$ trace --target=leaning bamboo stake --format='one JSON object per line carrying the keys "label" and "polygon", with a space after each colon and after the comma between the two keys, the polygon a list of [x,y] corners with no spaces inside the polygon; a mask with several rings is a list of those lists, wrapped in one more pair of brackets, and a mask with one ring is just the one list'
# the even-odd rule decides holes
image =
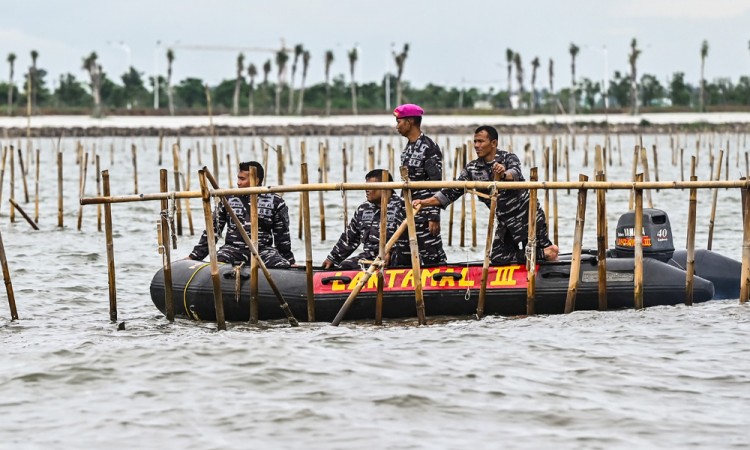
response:
{"label": "leaning bamboo stake", "polygon": [[[250,273],[250,303],[249,320],[251,324],[257,324],[259,320],[259,289],[258,266],[258,258],[251,258]],[[251,241],[257,248],[259,231],[258,204],[258,194],[250,194]],[[257,168],[250,165],[249,176],[250,186],[258,186]]]}
{"label": "leaning bamboo stake", "polygon": [[58,227],[63,228],[63,152],[58,151],[57,155],[58,189],[58,199],[57,203],[58,209]]}
{"label": "leaning bamboo stake", "polygon": [[[607,309],[607,273],[606,268],[607,264],[606,260],[607,250],[607,235],[606,196],[606,191],[600,188],[597,192],[597,249],[598,271],[598,309],[602,311]],[[596,181],[606,181],[606,176],[603,172],[599,172],[596,176]]]}
{"label": "leaning bamboo stake", "polygon": [[743,190],[745,194],[742,207],[744,212],[743,229],[742,262],[741,267],[740,296],[739,300],[741,304],[747,302],[750,296],[750,194],[746,186]]}
{"label": "leaning bamboo stake", "polygon": [[[318,195],[318,200],[320,223],[320,234],[321,242],[325,242],[326,238],[325,211],[324,192],[319,190]],[[321,183],[323,182],[324,173],[326,169],[325,164],[325,160],[323,152],[319,150],[319,159],[318,178],[318,182]]]}
{"label": "leaning bamboo stake", "polygon": [[[302,201],[301,205],[303,212],[305,251],[306,283],[307,304],[308,314],[308,321],[315,322],[315,310],[313,286],[313,263],[312,248],[311,225],[309,199],[309,193],[306,192],[302,194]],[[308,168],[307,163],[301,163],[301,180],[303,184],[308,183]]]}
{"label": "leaning bamboo stake", "polygon": [[[213,285],[214,300],[218,330],[226,330],[226,326],[224,312],[221,285],[221,281],[219,275],[218,263],[216,249],[216,240],[212,213],[211,208],[210,196],[205,169],[199,170],[199,180],[201,189],[205,222],[210,260],[211,274]],[[245,230],[241,225],[237,228]],[[231,210],[231,208],[226,209]]]}
{"label": "leaning bamboo stake", "polygon": [[[180,148],[178,142],[172,145],[173,167],[174,189],[175,193],[181,190],[180,177],[180,161],[179,152]],[[178,236],[183,236],[182,217],[182,210],[180,201],[175,200],[176,230]]]}
{"label": "leaning bamboo stake", "polygon": [[[449,209],[448,237],[448,246],[452,246],[453,229],[454,209],[454,202],[451,202]],[[453,180],[457,179],[457,174],[459,158],[459,148],[456,148],[453,165]]]}
{"label": "leaning bamboo stake", "polygon": [[[650,181],[650,175],[648,161],[648,155],[647,151],[645,147],[641,146],[640,149],[640,153],[643,171],[644,179],[646,182]],[[645,191],[645,195],[647,202],[649,208],[653,208],[653,203],[651,194],[651,190],[647,189]]]}
{"label": "leaning bamboo stake", "polygon": [[[270,272],[262,260],[255,245],[247,234],[242,223],[225,198],[220,196],[221,200],[230,216],[237,230],[260,268],[263,272],[271,289],[279,302],[280,307],[284,312],[291,326],[296,327],[299,325],[284,298],[273,279]],[[218,188],[218,183],[206,167],[203,167],[204,173],[199,172],[199,178],[209,181],[214,188]],[[223,318],[223,303],[222,305],[222,320]],[[201,184],[203,186],[205,182]]]}
{"label": "leaning bamboo stake", "polygon": [[7,145],[6,147],[3,147],[2,163],[2,167],[0,169],[0,210],[2,206],[2,196],[4,184],[3,182],[5,173],[6,159],[8,151]]}
{"label": "leaning bamboo stake", "polygon": [[0,262],[2,266],[3,277],[10,310],[11,321],[17,320],[19,319],[16,306],[13,288],[8,264],[2,238],[2,233],[0,233]]}
{"label": "leaning bamboo stake", "polygon": [[[173,290],[171,266],[171,259],[169,223],[168,217],[169,211],[169,206],[167,198],[161,201],[160,221],[159,223],[160,239],[159,252],[162,256],[164,283],[165,307],[166,317],[169,322],[174,322],[174,313]],[[160,191],[166,193],[168,190],[167,169],[160,169]]]}
{"label": "leaning bamboo stake", "polygon": [[412,197],[411,192],[408,188],[408,167],[402,166],[400,170],[402,179],[406,182],[407,187],[404,191],[404,197],[406,213],[406,218],[408,230],[413,274],[416,305],[418,321],[418,325],[426,325],[425,309],[422,285],[418,243],[417,239],[415,221],[415,214],[411,202]]}
{"label": "leaning bamboo stake", "polygon": [[[385,195],[386,191],[381,191],[379,234],[379,247],[378,256],[382,261],[386,261],[385,247],[387,236],[388,197]],[[384,267],[380,267],[377,274],[377,292],[376,297],[375,320],[375,325],[382,325],[382,314],[384,291]],[[388,172],[382,169],[381,174],[381,182],[388,182]]]}
{"label": "leaning bamboo stake", "polygon": [[[117,322],[116,284],[115,273],[114,251],[113,240],[113,230],[111,208],[111,204],[104,204],[105,230],[106,247],[108,271],[109,303],[110,322]],[[103,194],[105,198],[111,196],[110,188],[109,173],[107,169],[102,172],[103,186]],[[62,154],[58,152],[58,161],[62,160]]]}
{"label": "leaning bamboo stake", "polygon": [[19,147],[17,150],[20,169],[24,191],[24,199],[25,199],[24,203],[29,203],[29,198],[27,180],[26,175],[27,173],[25,167],[21,148]]}
{"label": "leaning bamboo stake", "polygon": [[[79,198],[83,198],[85,196],[85,192],[87,173],[89,154],[87,151],[84,156],[83,164],[81,173],[81,177],[79,181]],[[81,204],[79,207],[77,225],[77,230],[81,232],[82,224],[83,205]]]}
{"label": "leaning bamboo stake", "polygon": [[[528,236],[527,241],[527,258],[526,262],[527,276],[527,315],[535,315],[536,287],[536,212],[538,208],[538,203],[537,190],[533,188],[529,190]],[[538,181],[538,171],[537,167],[532,167],[530,171],[530,181]]]}
{"label": "leaning bamboo stake", "polygon": [[38,224],[39,218],[39,190],[40,168],[40,151],[37,147],[35,154],[36,163],[35,172],[35,197],[34,222]]}
{"label": "leaning bamboo stake", "polygon": [[[697,189],[691,187],[689,195],[688,225],[687,228],[687,236],[686,277],[686,293],[685,304],[689,306],[693,305],[694,285],[695,253],[695,239],[696,225],[697,203]],[[691,181],[696,181],[697,177],[693,175],[690,178]]]}
{"label": "leaning bamboo stake", "polygon": [[[100,166],[100,155],[95,155],[96,187],[97,197],[102,195],[101,185]],[[102,205],[97,203],[97,231],[100,232],[102,231]]]}
{"label": "leaning bamboo stake", "polygon": [[[643,299],[643,254],[642,237],[643,215],[643,189],[635,189],[635,209],[634,232],[634,302],[636,310],[644,308]],[[636,182],[642,182],[644,177],[643,173],[636,174]]]}
{"label": "leaning bamboo stake", "polygon": [[[212,174],[213,174],[218,177],[219,175],[219,165],[218,148],[216,143],[212,143],[211,147],[212,151],[212,160],[213,164],[212,166],[213,170]],[[264,161],[264,167],[268,167],[267,166]]]}
{"label": "leaning bamboo stake", "polygon": [[132,162],[133,168],[134,190],[134,194],[139,194],[138,187],[138,182],[137,159],[137,148],[135,144],[131,144]]}
{"label": "leaning bamboo stake", "polygon": [[[490,206],[484,256],[482,270],[480,289],[477,310],[477,319],[481,319],[484,313],[486,298],[487,285],[489,269],[494,233],[494,223],[497,207],[497,197],[498,193],[497,186],[493,186],[490,192]],[[493,179],[495,182],[499,181],[499,174],[494,173]]]}
{"label": "leaning bamboo stake", "polygon": [[[712,251],[712,244],[715,221],[716,211],[718,196],[718,188],[714,188],[712,191],[712,200],[710,218],[709,223],[708,238],[707,249]],[[714,179],[715,181],[719,181],[721,176],[722,162],[723,157],[724,153],[722,149],[719,152],[718,164],[716,166],[716,173]]]}
{"label": "leaning bamboo stake", "polygon": [[[575,303],[578,290],[580,283],[580,271],[583,233],[585,221],[587,190],[584,188],[579,190],[578,197],[578,205],[576,217],[576,222],[574,234],[574,242],[569,281],[564,313],[568,314],[575,310]],[[588,180],[588,176],[580,174],[579,181],[584,182]]]}
{"label": "leaning bamboo stake", "polygon": [[[191,173],[190,169],[191,167],[190,163],[191,157],[191,150],[189,147],[187,151],[186,169],[185,173],[182,178],[184,188],[186,191],[190,191],[190,179]],[[184,208],[187,214],[188,224],[190,235],[193,236],[194,234],[194,230],[192,214],[190,203],[190,198],[185,198]]]}
{"label": "leaning bamboo stake", "polygon": [[28,215],[14,199],[9,199],[9,201],[14,208],[18,210],[18,211],[31,227],[35,230],[39,230],[39,228],[37,224]]}
{"label": "leaning bamboo stake", "polygon": [[[10,189],[9,197],[11,200],[15,200],[15,162],[14,149],[12,145],[10,148],[10,181],[9,185]],[[10,206],[9,215],[10,222],[13,223],[15,222],[15,208],[13,205],[14,202],[11,202]]]}

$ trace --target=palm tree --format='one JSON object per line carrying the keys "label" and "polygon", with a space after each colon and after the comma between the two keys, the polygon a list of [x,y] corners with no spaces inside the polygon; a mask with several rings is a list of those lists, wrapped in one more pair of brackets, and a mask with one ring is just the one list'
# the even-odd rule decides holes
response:
{"label": "palm tree", "polygon": [[239,105],[240,93],[243,79],[244,63],[244,56],[241,52],[237,57],[236,64],[236,78],[234,91],[233,98],[233,115],[239,115]]}
{"label": "palm tree", "polygon": [[37,74],[37,61],[39,54],[37,50],[31,50],[30,54],[32,59],[32,65],[30,69],[30,86],[31,92],[26,94],[30,94],[32,99],[32,110],[36,112],[37,102],[36,82]]}
{"label": "palm tree", "polygon": [[354,115],[358,115],[357,102],[357,92],[355,78],[355,70],[356,64],[358,57],[357,47],[356,46],[348,52],[348,57],[350,65],[351,84],[352,106],[352,110]]}
{"label": "palm tree", "polygon": [[305,84],[309,66],[311,55],[309,51],[305,50],[302,56],[303,66],[301,84],[297,113],[298,115],[302,115],[304,103]]}
{"label": "palm tree", "polygon": [[291,114],[293,106],[294,100],[294,90],[295,76],[297,69],[298,60],[303,53],[304,49],[302,44],[297,44],[294,48],[294,56],[291,73],[291,79],[289,88],[288,101],[288,114]]}
{"label": "palm tree", "polygon": [[266,95],[270,97],[269,89],[270,90],[268,81],[269,75],[272,69],[272,63],[270,59],[264,63],[262,67],[263,73],[263,80],[262,84],[264,87],[265,96]]}
{"label": "palm tree", "polygon": [[701,60],[701,74],[700,97],[700,111],[705,113],[705,78],[704,76],[705,60],[708,55],[709,48],[707,40],[704,40],[702,43],[700,52]]}
{"label": "palm tree", "polygon": [[641,50],[637,48],[637,42],[634,37],[631,42],[631,52],[628,57],[631,70],[631,96],[632,114],[638,114],[638,106],[637,83],[637,60],[640,54],[641,54]]}
{"label": "palm tree", "polygon": [[512,94],[512,71],[513,61],[515,53],[512,49],[508,48],[506,50],[507,76],[508,84],[507,93],[509,106],[512,110],[512,104],[510,101]]}
{"label": "palm tree", "polygon": [[97,60],[99,56],[93,51],[88,57],[84,58],[83,65],[83,69],[88,71],[90,77],[92,94],[94,101],[94,106],[93,117],[101,117],[101,96],[100,94],[102,69]]}
{"label": "palm tree", "polygon": [[171,81],[172,75],[172,65],[175,58],[173,50],[169,48],[166,55],[168,63],[167,68],[167,89],[168,103],[169,111],[170,115],[174,115],[174,111],[173,94]]}
{"label": "palm tree", "polygon": [[326,116],[330,116],[331,105],[330,86],[330,70],[334,57],[333,51],[329,50],[325,54],[325,85],[326,89],[325,93],[326,97],[325,104]]}
{"label": "palm tree", "polygon": [[7,60],[9,64],[9,77],[7,98],[8,102],[8,115],[11,116],[13,111],[13,96],[14,86],[13,82],[14,70],[14,64],[16,59],[16,55],[12,52],[7,55]]}
{"label": "palm tree", "polygon": [[552,106],[553,110],[553,114],[556,114],[557,102],[557,97],[554,90],[554,61],[550,57],[548,65],[548,75],[549,81],[550,91],[549,91],[553,98],[553,104]]}
{"label": "palm tree", "polygon": [[249,114],[252,115],[254,114],[254,86],[255,78],[258,74],[256,66],[251,63],[248,65],[247,72],[250,80],[249,83],[249,92],[248,96]]}
{"label": "palm tree", "polygon": [[574,115],[576,114],[577,98],[576,80],[575,79],[576,57],[579,52],[580,48],[573,43],[571,43],[569,48],[569,52],[571,56],[571,82],[570,109],[570,113]]}
{"label": "palm tree", "polygon": [[285,73],[286,65],[289,58],[284,49],[280,49],[276,54],[277,74],[277,81],[275,101],[275,114],[279,116],[281,106],[280,104],[281,98],[283,77]]}
{"label": "palm tree", "polygon": [[523,101],[524,90],[523,81],[523,68],[520,53],[515,53],[514,58],[514,63],[516,70],[516,78],[518,83],[519,93],[519,108],[521,108]]}
{"label": "palm tree", "polygon": [[402,52],[397,54],[393,51],[393,55],[397,68],[397,76],[396,83],[397,81],[396,94],[396,103],[397,105],[401,104],[402,98],[402,76],[406,59],[408,55],[409,48],[409,44],[405,42]]}
{"label": "palm tree", "polygon": [[531,88],[531,102],[530,109],[533,114],[537,101],[537,96],[535,87],[537,74],[537,71],[540,65],[539,57],[535,57],[531,63],[532,67]]}

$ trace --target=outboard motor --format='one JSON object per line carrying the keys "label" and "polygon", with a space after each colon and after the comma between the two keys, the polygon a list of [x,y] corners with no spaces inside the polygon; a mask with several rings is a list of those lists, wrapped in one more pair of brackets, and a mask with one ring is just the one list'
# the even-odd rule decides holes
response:
{"label": "outboard motor", "polygon": [[[675,249],[673,242],[670,222],[666,212],[658,209],[643,208],[643,223],[642,240],[643,256],[666,262],[672,258]],[[635,211],[629,211],[621,216],[618,221],[616,230],[615,257],[631,258],[634,256],[635,241],[634,237]]]}

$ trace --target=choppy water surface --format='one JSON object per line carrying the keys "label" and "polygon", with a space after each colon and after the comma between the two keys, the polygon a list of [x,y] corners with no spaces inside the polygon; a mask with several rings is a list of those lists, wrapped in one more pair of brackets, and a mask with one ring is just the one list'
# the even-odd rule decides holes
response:
{"label": "choppy water surface", "polygon": [[[65,229],[57,229],[56,180],[52,141],[40,141],[42,167],[40,232],[32,232],[20,217],[9,225],[7,201],[0,210],[2,232],[21,319],[10,323],[4,289],[0,294],[0,448],[160,447],[203,448],[249,447],[320,448],[542,448],[622,448],[747,447],[746,416],[750,393],[750,310],[733,299],[688,307],[658,307],[642,311],[578,312],[570,315],[523,318],[490,317],[481,321],[432,318],[430,327],[415,327],[412,321],[395,321],[382,328],[360,322],[335,328],[319,322],[291,329],[284,323],[230,324],[228,332],[216,333],[214,324],[180,321],[170,325],[150,302],[147,285],[162,261],[156,251],[157,202],[113,205],[119,320],[124,330],[109,322],[104,234],[96,232],[95,206],[84,208],[83,231],[76,231],[78,170],[72,138],[61,143],[65,156]],[[139,191],[158,191],[156,139],[83,140],[89,152],[95,143],[104,167],[110,169],[114,196],[133,193],[130,143],[138,145]],[[741,231],[738,191],[720,190],[713,249],[740,259]],[[654,204],[669,211],[677,247],[684,246],[688,197],[685,191],[654,192]],[[343,228],[340,194],[328,192],[325,196],[328,241],[314,243],[315,262],[322,261]],[[576,195],[559,192],[559,241],[564,251],[571,249]],[[379,138],[330,138],[331,148],[354,147],[355,163],[348,180],[362,179],[364,146],[378,144]],[[487,213],[479,204],[478,249],[457,247],[458,226],[448,255],[454,261],[480,258]],[[697,246],[706,247],[711,193],[700,191]],[[660,179],[680,179],[680,168],[671,164],[667,137],[661,136]],[[608,210],[610,231],[628,202],[627,193],[609,191]],[[630,178],[629,150],[623,150],[624,163],[609,167],[610,181]],[[594,195],[589,195],[585,246],[594,247]],[[173,256],[186,256],[198,238],[186,232]],[[571,174],[592,173],[592,167],[581,168],[582,151],[571,152]],[[730,179],[744,175],[744,159],[730,154]],[[341,154],[332,151],[330,181],[341,181]],[[298,195],[286,194],[296,237]],[[242,160],[254,157],[250,138],[237,141]],[[297,157],[285,175],[286,183],[298,182]],[[707,148],[698,166],[698,177],[708,177]],[[197,168],[196,140],[182,138],[182,145],[193,147],[192,169]],[[234,140],[221,138],[221,152],[234,155]],[[352,192],[347,197],[350,214],[364,195]],[[313,180],[317,175],[317,151],[308,152]],[[196,232],[203,228],[198,202],[193,202]],[[528,137],[538,149],[539,137],[516,136],[515,146],[519,149]],[[268,183],[276,184],[275,158],[268,166]],[[295,254],[304,259],[304,244],[295,238]],[[87,195],[96,192],[90,167]],[[633,137],[622,136],[623,149],[632,148]],[[16,198],[23,198],[22,183],[16,179]],[[202,163],[210,163],[204,138]],[[320,225],[313,219],[313,236],[320,236]],[[386,136],[381,141],[399,146],[403,143]],[[110,163],[109,144],[115,144],[114,163]],[[316,194],[312,194],[313,216],[317,216]],[[270,144],[285,144],[285,138],[269,139]],[[656,138],[649,135],[643,141],[648,147]],[[317,141],[308,139],[308,148],[317,149]],[[452,146],[466,137],[451,136]],[[164,167],[173,167],[165,151]],[[3,196],[8,198],[8,171]],[[28,185],[33,200],[33,177]]]}

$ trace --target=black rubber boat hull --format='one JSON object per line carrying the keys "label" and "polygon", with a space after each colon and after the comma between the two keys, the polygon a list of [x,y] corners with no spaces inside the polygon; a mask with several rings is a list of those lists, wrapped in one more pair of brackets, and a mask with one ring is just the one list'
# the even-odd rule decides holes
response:
{"label": "black rubber boat hull", "polygon": [[[741,272],[741,262],[732,259],[706,249],[700,249],[695,251],[695,275],[710,280],[714,285],[714,295],[713,299],[739,299]],[[669,263],[683,270],[686,268],[687,250],[676,250],[673,255]]]}
{"label": "black rubber boat hull", "polygon": [[[481,264],[464,265],[451,264],[423,269],[426,316],[458,316],[475,314],[481,277]],[[215,311],[209,263],[183,260],[172,263],[173,301],[176,316],[196,320],[215,321]],[[526,314],[526,267],[517,266],[490,267],[485,314],[513,316]],[[685,299],[685,272],[674,266],[647,257],[644,261],[644,305],[649,306],[683,304]],[[356,271],[319,271],[314,272],[315,312],[317,321],[331,322],[363,272]],[[561,261],[538,266],[536,278],[536,314],[563,314],[570,273],[570,261]],[[411,268],[386,269],[383,318],[416,317]],[[223,264],[219,266],[225,315],[228,321],[249,321],[249,269],[245,268],[240,272],[239,295],[235,269]],[[607,260],[608,277],[607,300],[609,309],[633,308],[633,258],[613,258]],[[307,321],[306,279],[304,269],[270,269],[273,278],[297,319]],[[584,254],[581,269],[581,278],[576,300],[576,310],[598,310],[598,272],[595,258]],[[374,318],[376,290],[373,278],[357,297],[346,317],[347,321]],[[264,320],[281,319],[285,317],[264,276],[260,272],[259,285],[259,319]],[[165,312],[163,270],[159,269],[150,286],[152,302],[160,311]],[[709,281],[696,276],[694,287],[694,303],[714,299],[714,285]]]}

